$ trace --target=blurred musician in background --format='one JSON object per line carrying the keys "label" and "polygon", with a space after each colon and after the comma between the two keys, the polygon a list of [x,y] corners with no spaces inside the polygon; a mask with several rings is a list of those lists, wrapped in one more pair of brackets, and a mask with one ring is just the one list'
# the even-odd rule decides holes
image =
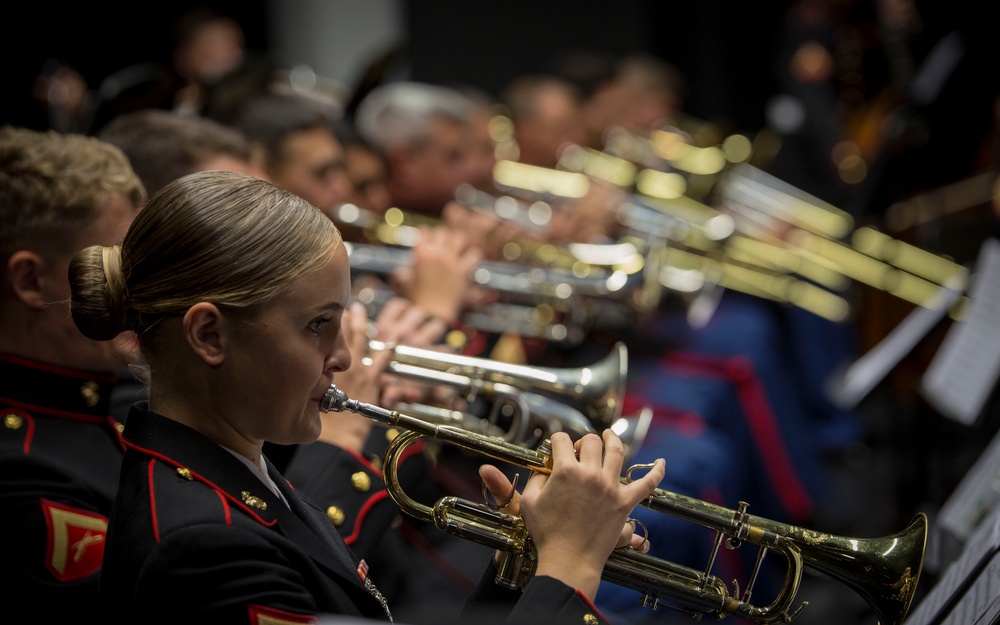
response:
{"label": "blurred musician in background", "polygon": [[353,125],[346,120],[342,120],[336,127],[338,137],[345,150],[345,166],[347,175],[351,182],[350,193],[346,199],[349,203],[378,215],[384,215],[393,205],[392,197],[388,187],[388,179],[387,166],[381,154],[374,147],[361,137]]}
{"label": "blurred musician in background", "polygon": [[416,82],[402,81],[383,84],[372,90],[359,104],[353,122],[361,136],[378,150],[387,165],[389,189],[394,206],[404,210],[432,217],[439,217],[445,205],[454,198],[456,189],[462,184],[470,182],[469,155],[472,145],[468,123],[473,110],[470,102],[460,92],[447,87]]}
{"label": "blurred musician in background", "polygon": [[116,245],[147,198],[142,184],[119,149],[95,138],[5,126],[0,129],[0,252],[5,263],[0,289],[0,398],[5,424],[0,439],[0,528],[13,539],[6,551],[0,581],[12,599],[29,597],[40,603],[33,608],[40,619],[58,623],[95,614],[103,556],[103,546],[124,452],[110,402],[118,371],[133,359],[133,342],[126,333],[109,342],[92,341],[77,330],[69,316],[67,268],[73,253],[90,244]]}
{"label": "blurred musician in background", "polygon": [[[265,94],[248,100],[241,108],[234,124],[246,134],[257,150],[270,180],[310,201],[348,232],[353,231],[349,224],[343,224],[335,212],[355,191],[347,171],[346,152],[338,136],[337,127],[341,122],[332,108],[303,96],[279,94]],[[426,227],[420,230],[420,240],[414,245],[413,264],[392,276],[395,288],[417,305],[450,324],[458,322],[465,307],[471,269],[481,259],[477,249],[465,242],[462,234],[441,228]]]}
{"label": "blurred musician in background", "polygon": [[571,83],[551,74],[526,74],[515,77],[504,87],[501,97],[513,124],[513,137],[518,147],[516,161],[542,167],[553,168],[557,165],[561,149],[566,145],[587,145],[587,130],[584,122],[582,94]]}

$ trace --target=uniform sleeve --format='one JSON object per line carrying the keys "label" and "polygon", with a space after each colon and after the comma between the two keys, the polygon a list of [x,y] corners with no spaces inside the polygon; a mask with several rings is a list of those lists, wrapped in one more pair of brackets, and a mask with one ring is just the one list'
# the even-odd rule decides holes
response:
{"label": "uniform sleeve", "polygon": [[548,625],[611,625],[609,620],[582,594],[559,580],[548,576],[534,576],[522,591],[505,588],[495,583],[497,568],[492,558],[475,591],[471,593],[462,616],[462,623],[513,625],[524,623],[544,623]]}

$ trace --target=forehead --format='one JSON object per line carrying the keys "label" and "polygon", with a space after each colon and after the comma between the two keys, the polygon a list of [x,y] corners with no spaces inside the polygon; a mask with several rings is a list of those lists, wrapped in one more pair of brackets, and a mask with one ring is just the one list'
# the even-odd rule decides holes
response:
{"label": "forehead", "polygon": [[303,314],[312,314],[321,309],[341,309],[345,307],[350,296],[350,270],[346,247],[340,242],[330,250],[324,259],[308,271],[302,273],[291,281],[285,294],[274,301],[275,305]]}
{"label": "forehead", "polygon": [[288,165],[314,163],[332,160],[337,160],[343,158],[343,148],[334,136],[331,130],[324,128],[318,127],[306,130],[298,131],[290,135],[284,143],[283,149],[284,163]]}
{"label": "forehead", "polygon": [[219,170],[230,171],[252,175],[259,178],[265,177],[261,169],[248,159],[244,159],[234,155],[220,154],[209,158],[199,164],[199,168],[203,170]]}
{"label": "forehead", "polygon": [[448,117],[436,117],[429,123],[429,145],[441,147],[452,147],[467,141],[471,135],[469,126],[460,120]]}

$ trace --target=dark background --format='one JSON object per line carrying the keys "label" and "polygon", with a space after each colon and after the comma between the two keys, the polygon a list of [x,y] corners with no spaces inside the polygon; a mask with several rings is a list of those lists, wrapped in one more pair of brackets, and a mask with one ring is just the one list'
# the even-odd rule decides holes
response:
{"label": "dark background", "polygon": [[[687,110],[702,118],[726,117],[741,127],[755,130],[763,124],[763,101],[774,89],[767,64],[787,2],[744,3],[715,0],[684,2],[643,0],[601,1],[553,1],[457,2],[427,0],[403,2],[407,61],[413,79],[444,83],[462,83],[477,86],[495,95],[509,79],[521,72],[543,70],[553,53],[570,48],[616,53],[646,50],[674,62],[688,80]],[[71,63],[94,88],[108,75],[127,66],[148,61],[169,62],[172,23],[182,12],[205,2],[182,1],[165,3],[21,3],[16,17],[7,18],[7,32],[0,44],[6,72],[0,121],[38,126],[40,112],[31,97],[31,85],[50,59]],[[280,2],[269,6],[268,0],[218,0],[210,4],[238,19],[246,32],[249,49],[268,53],[274,35],[268,31],[267,11],[280,10]],[[344,20],[350,20],[349,3],[345,3]]]}

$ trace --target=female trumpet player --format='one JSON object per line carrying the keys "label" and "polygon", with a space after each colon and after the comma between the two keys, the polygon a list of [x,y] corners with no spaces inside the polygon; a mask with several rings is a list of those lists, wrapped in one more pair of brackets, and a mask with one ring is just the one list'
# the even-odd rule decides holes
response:
{"label": "female trumpet player", "polygon": [[[351,367],[350,343],[355,310],[348,310],[350,285],[348,257],[336,227],[313,205],[265,181],[238,173],[213,171],[184,176],[161,189],[142,210],[119,246],[85,248],[71,262],[71,312],[79,330],[95,340],[109,340],[126,330],[134,331],[148,368],[149,401],[134,405],[122,436],[127,447],[118,495],[108,528],[101,593],[102,612],[109,622],[257,622],[265,618],[291,623],[314,622],[327,613],[390,619],[391,600],[378,591],[378,570],[369,570],[330,528],[324,514],[304,500],[262,453],[265,440],[281,444],[312,442],[321,432],[320,401],[336,377]],[[470,600],[468,617],[503,606],[509,623],[603,621],[593,603],[605,561],[614,548],[646,540],[632,535],[629,514],[657,485],[665,473],[662,458],[648,474],[625,486],[620,481],[623,451],[619,437],[609,431],[600,436],[588,435],[574,445],[566,435],[553,435],[553,472],[530,477],[518,504],[538,549],[537,572],[522,593],[492,586],[493,561]],[[501,474],[484,468],[487,487],[501,499],[512,486]]]}

